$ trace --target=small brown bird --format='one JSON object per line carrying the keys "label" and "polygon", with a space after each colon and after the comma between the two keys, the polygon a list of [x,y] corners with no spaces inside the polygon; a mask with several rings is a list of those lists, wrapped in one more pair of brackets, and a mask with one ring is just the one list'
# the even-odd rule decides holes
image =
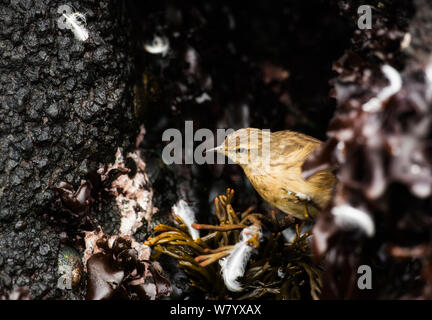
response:
{"label": "small brown bird", "polygon": [[301,168],[308,155],[323,143],[319,140],[304,134],[287,130],[272,133],[254,128],[244,128],[229,134],[221,145],[207,151],[213,151],[224,154],[242,167],[249,180],[261,197],[282,211],[299,219],[315,218],[331,198],[336,179],[332,172],[328,170],[318,172],[306,180],[301,177]]}

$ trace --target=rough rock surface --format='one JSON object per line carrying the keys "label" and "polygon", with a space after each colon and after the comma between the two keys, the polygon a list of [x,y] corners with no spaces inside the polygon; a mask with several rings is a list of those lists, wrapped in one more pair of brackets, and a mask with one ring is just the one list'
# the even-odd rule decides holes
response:
{"label": "rough rock surface", "polygon": [[[82,179],[97,169],[100,163],[112,162],[117,146],[127,148],[135,139],[137,128],[134,124],[132,102],[132,90],[129,82],[132,69],[131,46],[129,34],[130,24],[126,22],[122,4],[112,1],[79,1],[68,2],[35,0],[11,1],[0,1],[0,209],[0,289],[25,285],[29,287],[33,298],[57,298],[66,292],[55,291],[57,279],[57,256],[60,230],[50,222],[46,213],[56,194],[51,188],[63,179],[77,187]],[[75,10],[85,14],[90,38],[84,42],[77,40],[71,30],[59,28],[57,21],[61,15],[57,12],[59,5],[72,5]]]}

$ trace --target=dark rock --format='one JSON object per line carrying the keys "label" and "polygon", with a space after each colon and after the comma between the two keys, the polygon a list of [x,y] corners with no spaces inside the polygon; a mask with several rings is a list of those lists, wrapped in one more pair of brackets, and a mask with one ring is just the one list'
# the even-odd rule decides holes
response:
{"label": "dark rock", "polygon": [[[2,264],[10,266],[9,270],[2,270],[1,286],[25,285],[29,287],[33,298],[56,297],[61,294],[76,298],[75,293],[56,291],[57,274],[56,260],[61,229],[52,225],[48,216],[42,217],[50,208],[56,195],[51,188],[62,180],[66,180],[78,187],[81,180],[101,163],[106,163],[113,158],[117,147],[127,147],[134,142],[137,130],[133,114],[130,82],[132,67],[132,43],[128,35],[130,27],[121,4],[105,1],[101,3],[88,1],[74,3],[74,9],[86,15],[90,38],[83,43],[76,39],[70,29],[58,29],[56,9],[65,3],[59,1],[24,0],[0,5],[0,134],[0,239],[11,239],[9,246],[0,245]],[[107,127],[112,134],[107,138]],[[110,109],[105,105],[110,100]]]}

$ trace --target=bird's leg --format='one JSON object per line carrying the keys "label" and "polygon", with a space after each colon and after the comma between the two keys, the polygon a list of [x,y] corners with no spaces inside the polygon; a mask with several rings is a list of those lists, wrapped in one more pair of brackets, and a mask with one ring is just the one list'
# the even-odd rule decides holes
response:
{"label": "bird's leg", "polygon": [[305,219],[311,218],[310,217],[309,211],[308,207],[308,204],[313,204],[312,200],[308,195],[298,192],[296,193],[291,191],[287,189],[284,189],[284,190],[288,196],[288,200],[290,200],[294,202],[295,203],[299,203],[299,202],[304,204],[304,215]]}
{"label": "bird's leg", "polygon": [[304,215],[305,219],[308,219],[310,217],[307,203],[304,203]]}

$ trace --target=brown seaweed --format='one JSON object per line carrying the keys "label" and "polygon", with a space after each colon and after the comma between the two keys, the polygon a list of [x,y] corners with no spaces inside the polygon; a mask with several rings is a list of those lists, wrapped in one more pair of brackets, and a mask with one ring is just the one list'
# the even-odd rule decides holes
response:
{"label": "brown seaweed", "polygon": [[[321,268],[311,259],[308,239],[311,234],[302,232],[303,225],[295,224],[291,219],[277,220],[275,216],[267,216],[253,212],[253,208],[249,208],[243,212],[236,212],[230,204],[235,192],[231,189],[227,189],[226,194],[215,198],[214,203],[219,225],[193,224],[196,229],[203,231],[207,230],[207,234],[194,241],[188,233],[187,228],[181,219],[176,217],[179,227],[160,224],[153,228],[157,235],[148,239],[145,244],[153,247],[154,251],[153,258],[157,258],[161,253],[170,256],[178,260],[178,264],[189,276],[192,285],[208,294],[208,298],[218,298],[257,299],[262,297],[284,299],[318,298],[321,286],[320,278]],[[256,235],[248,240],[248,245],[256,249],[256,253],[250,260],[241,281],[246,291],[239,293],[233,293],[228,291],[221,276],[221,266],[218,262],[229,254],[239,240],[241,231],[251,225],[258,225],[265,229],[261,241]],[[285,242],[280,232],[287,227],[289,220],[295,229],[295,238],[290,242]]]}

